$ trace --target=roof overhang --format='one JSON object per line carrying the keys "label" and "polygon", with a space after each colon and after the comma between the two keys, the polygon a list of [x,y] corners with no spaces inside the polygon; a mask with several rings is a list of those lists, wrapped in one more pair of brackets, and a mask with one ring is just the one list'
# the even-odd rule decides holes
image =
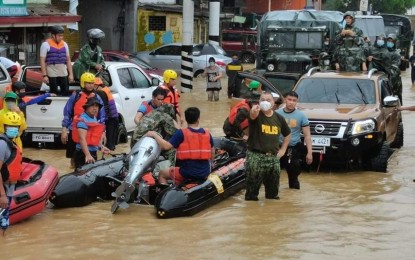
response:
{"label": "roof overhang", "polygon": [[28,5],[27,7],[29,16],[26,16],[0,17],[0,28],[21,27],[41,27],[46,26],[61,25],[66,26],[80,21],[82,16],[72,14],[61,10],[53,6],[49,5],[39,4],[34,5]]}

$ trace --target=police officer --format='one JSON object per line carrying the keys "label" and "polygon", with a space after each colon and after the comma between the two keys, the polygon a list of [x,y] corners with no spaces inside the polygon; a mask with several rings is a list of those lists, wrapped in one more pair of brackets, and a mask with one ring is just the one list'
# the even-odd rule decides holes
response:
{"label": "police officer", "polygon": [[[291,136],[289,127],[284,118],[273,110],[274,98],[270,92],[261,93],[259,105],[254,105],[250,111],[249,121],[249,135],[247,143],[248,148],[245,165],[246,173],[246,187],[245,200],[257,201],[260,187],[264,182],[265,190],[265,197],[268,199],[279,199],[278,195],[280,175],[280,159],[285,153]],[[283,143],[279,146],[279,138],[281,134],[283,137]]]}

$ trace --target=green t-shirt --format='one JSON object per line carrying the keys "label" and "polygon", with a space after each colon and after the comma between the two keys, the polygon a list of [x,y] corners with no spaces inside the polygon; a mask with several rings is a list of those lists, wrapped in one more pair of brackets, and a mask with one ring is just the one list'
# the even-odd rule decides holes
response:
{"label": "green t-shirt", "polygon": [[265,116],[263,112],[261,111],[258,116],[255,120],[249,119],[249,137],[247,143],[249,150],[253,151],[257,151],[265,153],[271,153],[276,154],[279,149],[279,138],[281,133],[284,137],[289,135],[291,131],[284,118],[280,115],[273,111],[273,115],[270,117]]}

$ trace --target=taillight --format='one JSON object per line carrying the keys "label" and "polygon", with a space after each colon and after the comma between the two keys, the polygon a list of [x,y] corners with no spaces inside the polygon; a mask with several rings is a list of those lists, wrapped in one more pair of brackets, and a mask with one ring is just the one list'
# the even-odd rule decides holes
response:
{"label": "taillight", "polygon": [[220,61],[216,61],[216,65],[220,66],[221,67],[226,67],[226,64],[224,62]]}

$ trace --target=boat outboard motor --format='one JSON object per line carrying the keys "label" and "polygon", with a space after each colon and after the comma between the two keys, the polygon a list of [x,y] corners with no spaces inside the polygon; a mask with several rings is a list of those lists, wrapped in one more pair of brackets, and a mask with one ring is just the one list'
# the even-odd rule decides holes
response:
{"label": "boat outboard motor", "polygon": [[[155,139],[151,137],[144,136],[134,145],[127,158],[129,165],[129,170],[127,175],[124,180],[121,184],[111,195],[116,198],[111,208],[112,213],[115,213],[119,207],[125,209],[129,207],[128,202],[135,189],[136,181],[142,177],[146,173],[153,170],[158,159],[160,155],[161,149]],[[139,194],[143,193],[143,191],[139,191]]]}

